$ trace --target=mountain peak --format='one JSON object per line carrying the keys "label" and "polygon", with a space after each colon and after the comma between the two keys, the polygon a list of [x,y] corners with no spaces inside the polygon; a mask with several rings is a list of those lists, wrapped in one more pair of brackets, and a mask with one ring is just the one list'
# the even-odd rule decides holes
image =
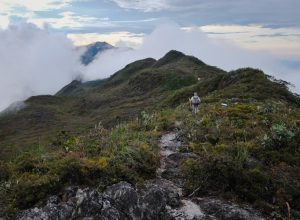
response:
{"label": "mountain peak", "polygon": [[90,44],[85,47],[87,47],[87,51],[81,56],[81,60],[84,65],[87,65],[93,61],[97,54],[105,51],[108,50],[115,48],[115,47],[111,45],[106,42],[96,42],[91,44]]}
{"label": "mountain peak", "polygon": [[206,65],[202,61],[195,57],[191,56],[189,56],[179,51],[175,50],[172,50],[167,53],[160,59],[159,59],[155,65],[156,67],[160,67],[167,64],[171,63],[176,62],[182,59],[186,59],[192,61],[194,63],[202,65]]}
{"label": "mountain peak", "polygon": [[179,51],[175,50],[170,50],[167,54],[166,53],[164,57],[177,58],[183,57],[187,56],[183,53]]}
{"label": "mountain peak", "polygon": [[103,42],[99,41],[92,43],[86,46],[88,47],[91,48],[89,47],[106,48],[104,47],[109,48],[114,48],[112,45],[104,41]]}
{"label": "mountain peak", "polygon": [[185,57],[187,56],[183,53],[179,51],[173,50],[170,51],[163,56],[160,60],[170,61],[174,61]]}

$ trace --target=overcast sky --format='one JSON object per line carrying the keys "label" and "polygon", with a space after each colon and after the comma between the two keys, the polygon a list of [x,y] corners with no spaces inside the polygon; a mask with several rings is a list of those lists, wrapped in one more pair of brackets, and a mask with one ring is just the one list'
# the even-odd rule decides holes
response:
{"label": "overcast sky", "polygon": [[[134,59],[151,56],[157,58],[169,49],[176,48],[219,67],[227,69],[249,65],[262,68],[278,77],[289,80],[299,88],[295,89],[299,94],[300,88],[300,0],[295,0],[0,0],[0,72],[2,79],[0,83],[0,98],[8,100],[4,104],[0,102],[0,109],[12,100],[25,98],[30,95],[18,96],[14,95],[12,99],[3,90],[11,89],[13,85],[23,88],[18,93],[29,94],[53,93],[80,72],[86,72],[92,79],[106,76]],[[85,45],[97,41],[104,41],[120,47],[124,46],[134,48],[140,52],[123,59],[121,63],[109,63],[106,74],[97,75],[96,71],[105,64],[104,60],[109,58],[105,57],[92,65],[88,70],[84,70],[79,66],[75,65],[77,55],[72,53],[72,45]],[[49,79],[45,85],[37,81],[37,76]],[[171,24],[172,28],[160,28],[165,24]],[[22,80],[16,84],[21,75]],[[154,51],[156,44],[159,49]],[[43,56],[50,62],[45,62]],[[31,92],[24,92],[25,88]],[[203,48],[207,51],[198,51]],[[60,82],[55,84],[59,77]]]}

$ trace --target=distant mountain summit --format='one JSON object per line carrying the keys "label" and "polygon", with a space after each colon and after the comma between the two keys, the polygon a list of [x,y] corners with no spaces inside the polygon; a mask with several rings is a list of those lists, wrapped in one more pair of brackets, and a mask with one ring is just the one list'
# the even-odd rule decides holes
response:
{"label": "distant mountain summit", "polygon": [[87,48],[86,52],[81,56],[81,60],[82,64],[87,65],[91,63],[95,58],[98,54],[110,49],[114,49],[115,47],[105,42],[97,42],[90,44],[86,46]]}

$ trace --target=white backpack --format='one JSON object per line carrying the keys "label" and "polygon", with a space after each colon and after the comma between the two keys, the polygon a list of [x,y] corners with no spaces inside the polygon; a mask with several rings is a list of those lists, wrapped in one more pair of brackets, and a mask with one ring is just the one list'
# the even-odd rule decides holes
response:
{"label": "white backpack", "polygon": [[200,98],[197,96],[193,96],[192,99],[192,104],[199,104],[200,102]]}

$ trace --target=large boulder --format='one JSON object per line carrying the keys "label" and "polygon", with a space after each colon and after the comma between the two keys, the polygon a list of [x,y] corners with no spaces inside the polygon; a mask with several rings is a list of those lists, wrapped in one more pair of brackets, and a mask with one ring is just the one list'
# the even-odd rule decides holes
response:
{"label": "large boulder", "polygon": [[141,215],[140,214],[138,206],[138,196],[137,192],[134,187],[130,184],[126,182],[121,182],[111,186],[106,189],[103,195],[111,204],[113,206],[120,212],[122,217],[127,219],[133,219],[137,218]]}

